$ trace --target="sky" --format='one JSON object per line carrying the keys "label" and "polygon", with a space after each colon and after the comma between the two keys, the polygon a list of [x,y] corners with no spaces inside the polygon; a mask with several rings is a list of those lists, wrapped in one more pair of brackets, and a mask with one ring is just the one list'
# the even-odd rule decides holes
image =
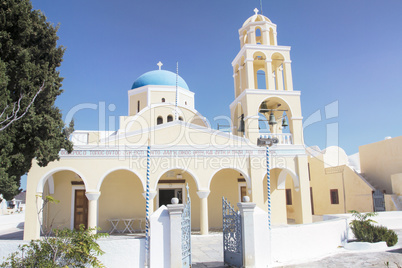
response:
{"label": "sky", "polygon": [[[231,63],[240,49],[238,30],[246,19],[254,14],[253,9],[260,9],[260,0],[96,0],[32,0],[33,8],[42,10],[49,21],[59,26],[59,44],[66,48],[60,71],[62,77],[64,93],[58,97],[56,104],[62,111],[64,120],[69,111],[81,104],[115,105],[116,109],[112,111],[106,109],[106,118],[128,115],[128,104],[127,91],[141,74],[158,68],[157,63],[161,61],[165,70],[175,71],[178,62],[180,75],[195,94],[195,108],[210,121],[212,127],[217,128],[217,122],[213,119],[218,116],[230,116],[229,105],[234,99],[233,71]],[[277,25],[278,45],[291,46],[291,55],[294,90],[301,91],[302,113],[305,121],[304,138],[307,146],[317,145],[322,149],[332,145],[339,145],[350,155],[358,152],[358,146],[382,140],[388,136],[396,137],[402,134],[401,120],[398,115],[402,114],[402,0],[334,0],[262,0],[264,15]],[[75,130],[99,130],[99,110],[83,109],[74,114]],[[319,112],[322,120],[313,120]]]}

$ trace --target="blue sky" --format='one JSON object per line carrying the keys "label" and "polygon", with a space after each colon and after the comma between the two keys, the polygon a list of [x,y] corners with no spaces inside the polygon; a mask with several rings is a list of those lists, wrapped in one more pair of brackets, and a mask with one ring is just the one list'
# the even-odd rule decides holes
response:
{"label": "blue sky", "polygon": [[[59,25],[59,44],[64,46],[66,50],[60,72],[64,79],[63,85],[64,93],[58,98],[57,103],[64,115],[75,106],[84,103],[116,105],[114,112],[107,111],[107,116],[127,115],[127,93],[135,79],[145,72],[157,69],[156,62],[163,61],[163,69],[175,71],[176,61],[179,61],[179,72],[195,95],[196,109],[211,121],[212,126],[216,128],[214,117],[222,115],[230,116],[229,105],[234,100],[233,78],[231,63],[240,48],[238,30],[246,19],[252,15],[255,7],[259,8],[260,0],[150,0],[117,0],[113,1],[97,0],[33,0],[33,8],[42,10],[50,22]],[[323,120],[304,128],[305,142],[308,146],[317,145],[322,149],[326,147],[327,128],[329,124],[338,125],[339,134],[337,142],[349,155],[358,152],[358,146],[382,140],[387,136],[400,136],[402,132],[399,116],[402,112],[402,0],[337,0],[289,0],[273,1],[263,0],[263,13],[277,25],[279,45],[291,46],[292,71],[295,90],[301,91],[302,111],[305,119],[320,110]],[[75,114],[75,129],[98,130],[98,111],[86,109]],[[325,119],[325,106],[338,101],[338,116]]]}

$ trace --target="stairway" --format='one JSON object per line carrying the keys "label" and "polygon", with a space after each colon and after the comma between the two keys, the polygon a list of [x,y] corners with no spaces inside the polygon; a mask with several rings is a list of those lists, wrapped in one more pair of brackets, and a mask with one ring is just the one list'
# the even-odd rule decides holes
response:
{"label": "stairway", "polygon": [[391,197],[393,202],[395,206],[398,211],[402,211],[402,196],[396,194],[392,194]]}

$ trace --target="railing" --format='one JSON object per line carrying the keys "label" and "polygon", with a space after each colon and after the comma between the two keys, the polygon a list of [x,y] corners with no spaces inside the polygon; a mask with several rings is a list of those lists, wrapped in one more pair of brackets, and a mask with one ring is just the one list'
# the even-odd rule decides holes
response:
{"label": "railing", "polygon": [[191,201],[189,191],[189,187],[187,183],[186,187],[187,193],[187,201],[185,205],[183,210],[181,222],[182,230],[181,229],[182,235],[182,268],[186,268],[191,267],[191,261],[192,263],[191,256]]}
{"label": "railing", "polygon": [[223,228],[223,235],[224,257],[224,263],[230,266],[239,267],[243,267],[243,256],[242,225],[242,221],[240,213],[234,209],[234,207],[222,196],[222,206]]}
{"label": "railing", "polygon": [[293,144],[293,140],[292,135],[291,133],[268,133],[266,134],[260,135],[261,138],[277,138],[279,142],[277,143],[280,144],[284,144],[289,145]]}

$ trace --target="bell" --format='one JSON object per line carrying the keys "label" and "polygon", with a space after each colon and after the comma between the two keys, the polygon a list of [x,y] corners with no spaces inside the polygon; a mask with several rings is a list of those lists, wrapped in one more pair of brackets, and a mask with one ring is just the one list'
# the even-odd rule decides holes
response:
{"label": "bell", "polygon": [[259,112],[263,114],[268,111],[265,111],[268,109],[266,103],[267,102],[262,102],[260,109],[260,111]]}
{"label": "bell", "polygon": [[245,130],[244,115],[243,113],[241,116],[240,123],[240,125],[238,129],[238,132],[244,132]]}
{"label": "bell", "polygon": [[275,117],[273,113],[273,112],[270,113],[269,122],[268,121],[269,125],[273,125],[277,124],[276,119],[275,121]]}
{"label": "bell", "polygon": [[287,123],[286,117],[283,117],[282,122],[282,127],[284,127],[284,128],[288,126],[288,121]]}

